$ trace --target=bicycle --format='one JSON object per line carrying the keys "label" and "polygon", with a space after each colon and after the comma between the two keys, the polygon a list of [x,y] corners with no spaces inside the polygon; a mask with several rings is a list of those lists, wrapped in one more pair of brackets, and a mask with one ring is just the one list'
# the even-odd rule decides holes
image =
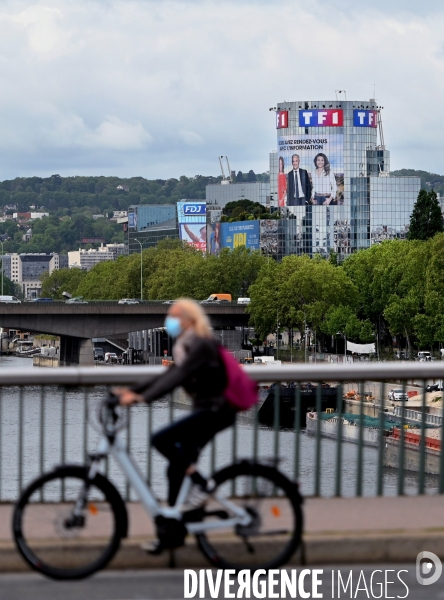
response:
{"label": "bicycle", "polygon": [[245,569],[255,570],[276,568],[286,563],[300,544],[303,524],[302,501],[297,486],[273,466],[249,460],[242,460],[220,470],[212,476],[215,485],[204,505],[188,511],[182,510],[193,484],[188,476],[184,480],[174,507],[163,506],[155,497],[129,454],[119,434],[124,425],[115,396],[110,396],[100,404],[99,421],[102,434],[97,452],[90,454],[86,465],[60,465],[31,482],[22,493],[14,508],[12,527],[14,540],[21,555],[33,569],[53,579],[82,579],[105,567],[118,551],[122,539],[128,536],[128,517],[125,504],[118,490],[99,470],[101,461],[109,455],[113,456],[136,493],[145,510],[155,522],[158,536],[165,547],[172,549],[182,546],[188,534],[195,536],[199,548],[211,563],[218,568]]}

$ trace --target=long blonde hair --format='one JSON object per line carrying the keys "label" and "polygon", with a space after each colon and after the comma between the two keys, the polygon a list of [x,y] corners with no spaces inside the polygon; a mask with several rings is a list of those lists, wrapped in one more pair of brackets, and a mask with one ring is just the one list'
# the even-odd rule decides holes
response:
{"label": "long blonde hair", "polygon": [[211,329],[209,320],[201,305],[192,299],[184,298],[179,298],[174,304],[175,306],[180,308],[183,313],[193,324],[193,329],[198,337],[207,338],[212,338],[213,336]]}

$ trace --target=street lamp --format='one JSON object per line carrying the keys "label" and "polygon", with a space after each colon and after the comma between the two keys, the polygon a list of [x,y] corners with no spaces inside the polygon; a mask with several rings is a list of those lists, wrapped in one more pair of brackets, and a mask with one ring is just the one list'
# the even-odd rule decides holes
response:
{"label": "street lamp", "polygon": [[141,256],[140,261],[140,300],[143,300],[143,255],[142,248],[143,244],[138,239],[134,239],[140,246],[140,252]]}

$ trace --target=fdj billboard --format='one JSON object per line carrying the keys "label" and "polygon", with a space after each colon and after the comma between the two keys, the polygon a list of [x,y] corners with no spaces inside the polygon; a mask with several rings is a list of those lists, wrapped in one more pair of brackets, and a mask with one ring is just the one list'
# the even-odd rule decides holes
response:
{"label": "fdj billboard", "polygon": [[190,244],[204,252],[206,251],[206,202],[184,202],[182,201],[177,203],[177,209],[179,228],[180,239]]}
{"label": "fdj billboard", "polygon": [[182,201],[177,203],[178,221],[180,223],[206,223],[206,202],[184,202]]}
{"label": "fdj billboard", "polygon": [[343,134],[322,134],[318,135],[313,134],[282,136],[278,137],[278,203],[280,207],[289,206],[321,205],[325,206],[343,204],[344,193],[344,165]]}
{"label": "fdj billboard", "polygon": [[242,222],[225,223],[221,223],[220,229],[221,247],[227,247],[231,249],[241,246],[256,250],[260,248],[260,221],[240,221]]}

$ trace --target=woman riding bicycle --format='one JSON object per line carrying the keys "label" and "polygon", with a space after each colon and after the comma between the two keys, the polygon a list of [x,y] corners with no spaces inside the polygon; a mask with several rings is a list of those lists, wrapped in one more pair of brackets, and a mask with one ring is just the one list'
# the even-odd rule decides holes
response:
{"label": "woman riding bicycle", "polygon": [[174,364],[156,379],[138,385],[131,388],[117,388],[112,391],[118,396],[121,405],[130,405],[137,402],[150,402],[163,396],[179,386],[183,387],[193,400],[193,412],[188,416],[162,429],[153,436],[152,445],[169,460],[168,473],[169,485],[168,502],[172,507],[175,503],[185,474],[189,475],[196,486],[187,502],[195,507],[208,491],[207,482],[194,466],[201,450],[217,433],[233,424],[235,420],[236,410],[226,401],[224,394],[227,384],[226,370],[211,331],[209,321],[201,306],[193,300],[179,299],[169,309],[165,322],[166,331],[175,341],[173,353]]}

